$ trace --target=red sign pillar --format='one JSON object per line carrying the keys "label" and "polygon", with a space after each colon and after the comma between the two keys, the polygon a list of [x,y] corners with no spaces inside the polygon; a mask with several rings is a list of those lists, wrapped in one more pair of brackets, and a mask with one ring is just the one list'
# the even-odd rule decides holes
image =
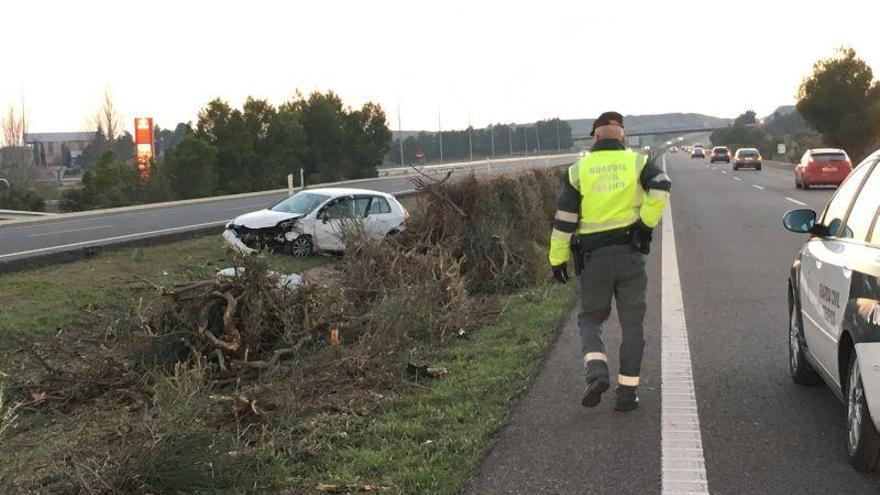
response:
{"label": "red sign pillar", "polygon": [[148,117],[135,118],[135,132],[136,162],[141,180],[145,181],[149,180],[150,174],[150,165],[154,155],[153,119]]}

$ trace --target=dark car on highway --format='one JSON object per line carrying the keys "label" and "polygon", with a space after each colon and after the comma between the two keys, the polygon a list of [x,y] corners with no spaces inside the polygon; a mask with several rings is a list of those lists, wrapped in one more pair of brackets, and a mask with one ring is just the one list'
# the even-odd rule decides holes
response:
{"label": "dark car on highway", "polygon": [[759,171],[762,169],[762,158],[758,150],[754,148],[741,148],[736,151],[733,160],[733,169],[738,170],[744,167],[753,168]]}
{"label": "dark car on highway", "polygon": [[831,185],[836,186],[840,185],[852,171],[852,164],[844,149],[820,148],[807,150],[794,170],[796,188],[808,189],[813,186]]}
{"label": "dark car on highway", "polygon": [[820,216],[808,209],[790,211],[784,216],[783,225],[789,230],[811,236],[799,251],[791,268],[788,284],[789,339],[789,367],[793,382],[803,385],[819,385],[824,381],[845,404],[847,454],[852,464],[861,471],[880,472],[880,336],[880,226],[877,221],[880,210],[880,149],[863,161],[841,185]]}
{"label": "dark car on highway", "polygon": [[696,146],[692,149],[691,154],[691,158],[705,158],[705,154],[703,148],[698,146]]}
{"label": "dark car on highway", "polygon": [[730,162],[730,151],[727,147],[723,146],[717,146],[712,149],[710,156],[710,163],[720,162],[722,161],[728,163]]}

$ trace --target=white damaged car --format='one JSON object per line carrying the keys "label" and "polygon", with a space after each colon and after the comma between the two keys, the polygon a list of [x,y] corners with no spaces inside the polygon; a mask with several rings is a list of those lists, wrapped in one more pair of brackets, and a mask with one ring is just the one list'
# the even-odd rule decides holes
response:
{"label": "white damaged car", "polygon": [[259,249],[277,249],[298,257],[308,256],[317,251],[337,252],[345,250],[342,235],[345,225],[353,221],[361,222],[368,235],[380,238],[402,231],[409,214],[394,196],[377,191],[345,188],[316,188],[298,192],[269,208],[239,216],[227,224],[223,236],[227,243],[242,252],[249,253]]}

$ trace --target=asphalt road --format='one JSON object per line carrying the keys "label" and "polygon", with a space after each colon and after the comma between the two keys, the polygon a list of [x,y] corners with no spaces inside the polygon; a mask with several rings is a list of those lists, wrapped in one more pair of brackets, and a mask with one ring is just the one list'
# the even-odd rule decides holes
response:
{"label": "asphalt road", "polygon": [[[101,246],[216,225],[219,229],[224,223],[238,215],[268,207],[286,197],[286,193],[273,192],[249,197],[227,198],[209,201],[150,207],[134,210],[110,212],[97,211],[92,214],[69,217],[62,215],[42,220],[0,225],[0,263],[97,246]],[[405,175],[356,182],[348,186],[376,190],[388,193],[395,193],[412,190],[414,186]],[[492,174],[512,171],[523,167],[522,163],[504,163],[492,165]],[[558,166],[564,159],[558,157],[549,159],[530,165],[534,167]],[[453,176],[463,176],[468,171],[456,171]],[[476,172],[479,176],[489,171],[483,170]]]}
{"label": "asphalt road", "polygon": [[[820,211],[834,191],[829,189],[803,191],[795,189],[791,172],[766,166],[762,172],[743,170],[735,172],[726,164],[709,165],[707,160],[691,160],[681,153],[667,155],[667,169],[673,181],[672,214],[680,283],[689,345],[708,493],[717,494],[880,494],[880,477],[858,473],[846,462],[844,406],[826,387],[806,388],[793,384],[788,375],[786,284],[788,269],[804,237],[783,230],[780,219],[787,210],[806,206]],[[660,335],[663,322],[661,287],[675,274],[661,271],[664,241],[658,228],[649,261],[649,309],[646,322],[646,354],[643,366],[640,409],[628,414],[613,413],[613,392],[593,411],[580,407],[583,379],[577,328],[570,320],[531,386],[514,411],[491,452],[485,457],[467,493],[477,494],[630,494],[661,493],[663,455],[661,425]],[[616,376],[616,354],[620,331],[613,314],[605,332],[612,376]]]}

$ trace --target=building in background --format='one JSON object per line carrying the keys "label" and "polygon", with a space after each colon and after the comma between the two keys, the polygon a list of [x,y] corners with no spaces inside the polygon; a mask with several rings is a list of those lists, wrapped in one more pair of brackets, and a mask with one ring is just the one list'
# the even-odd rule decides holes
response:
{"label": "building in background", "polygon": [[75,159],[79,156],[94,139],[95,134],[91,132],[52,132],[48,133],[25,133],[25,144],[33,150],[33,160],[35,165],[39,167],[70,167]]}

